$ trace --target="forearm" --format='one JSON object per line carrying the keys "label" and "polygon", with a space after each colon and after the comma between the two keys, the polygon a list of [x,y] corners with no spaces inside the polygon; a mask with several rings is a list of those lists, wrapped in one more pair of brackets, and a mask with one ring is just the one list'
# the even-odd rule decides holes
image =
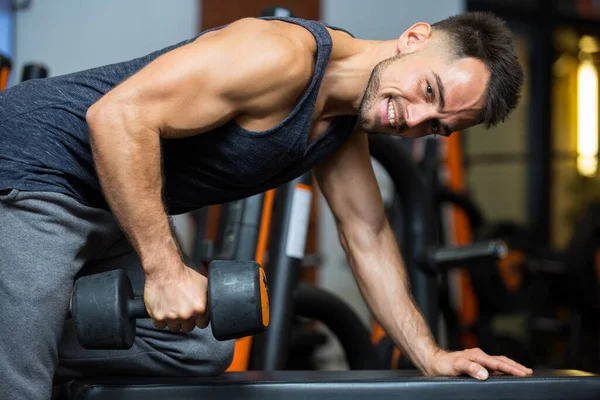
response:
{"label": "forearm", "polygon": [[394,234],[386,221],[384,228],[378,233],[369,233],[362,230],[356,230],[357,234],[342,234],[342,243],[348,256],[349,262],[359,287],[371,312],[397,346],[410,358],[417,368],[426,373],[431,359],[439,349],[426,322],[414,303],[411,293],[407,275]]}
{"label": "forearm", "polygon": [[162,180],[160,146],[160,138],[158,134],[119,112],[100,111],[89,117],[88,122],[92,152],[97,172],[104,195],[120,226],[139,255],[146,274],[160,273],[162,269],[181,261],[179,250],[171,229],[170,223],[162,201]]}

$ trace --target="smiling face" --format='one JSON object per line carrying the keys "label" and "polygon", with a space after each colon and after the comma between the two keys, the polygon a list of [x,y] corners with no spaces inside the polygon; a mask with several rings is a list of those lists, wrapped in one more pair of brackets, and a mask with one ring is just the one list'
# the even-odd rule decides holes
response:
{"label": "smiling face", "polygon": [[431,36],[418,31],[419,25],[415,34],[405,32],[399,42],[401,53],[378,64],[373,71],[362,100],[359,111],[361,127],[368,133],[384,133],[414,138],[432,134],[448,135],[478,123],[479,116],[484,104],[489,71],[484,63],[474,58],[453,58],[449,50],[442,46],[448,46],[448,42],[430,40]]}

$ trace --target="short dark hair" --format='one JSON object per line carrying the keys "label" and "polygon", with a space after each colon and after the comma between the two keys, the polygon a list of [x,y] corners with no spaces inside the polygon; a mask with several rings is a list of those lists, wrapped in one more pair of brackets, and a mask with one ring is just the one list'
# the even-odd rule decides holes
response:
{"label": "short dark hair", "polygon": [[485,103],[481,113],[479,122],[489,128],[503,122],[516,107],[519,101],[524,80],[524,72],[517,55],[514,46],[512,33],[504,20],[491,13],[485,12],[469,12],[463,14],[452,16],[444,20],[432,24],[432,29],[446,33],[451,41],[453,55],[458,58],[472,57],[481,60],[489,68],[490,76],[485,96]]}

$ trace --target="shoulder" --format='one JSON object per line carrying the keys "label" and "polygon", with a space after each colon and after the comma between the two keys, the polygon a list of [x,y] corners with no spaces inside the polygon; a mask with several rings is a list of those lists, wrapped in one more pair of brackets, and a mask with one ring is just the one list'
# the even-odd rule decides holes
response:
{"label": "shoulder", "polygon": [[[218,70],[213,72],[229,83],[230,95],[242,99],[276,91],[289,95],[302,90],[310,80],[314,69],[316,46],[311,34],[304,28],[280,21],[269,21],[253,18],[243,18],[214,33],[208,38],[214,45],[213,56],[219,59],[215,64],[219,66]],[[203,36],[198,39],[199,51],[207,49],[201,45]],[[306,35],[312,38],[311,44]]]}

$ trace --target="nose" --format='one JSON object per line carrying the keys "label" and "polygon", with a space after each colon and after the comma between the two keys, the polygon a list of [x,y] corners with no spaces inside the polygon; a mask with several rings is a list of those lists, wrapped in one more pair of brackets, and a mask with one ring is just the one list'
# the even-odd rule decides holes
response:
{"label": "nose", "polygon": [[429,104],[411,104],[406,106],[406,114],[405,118],[406,120],[406,124],[409,128],[413,128],[419,125],[428,119],[432,117],[432,110]]}

